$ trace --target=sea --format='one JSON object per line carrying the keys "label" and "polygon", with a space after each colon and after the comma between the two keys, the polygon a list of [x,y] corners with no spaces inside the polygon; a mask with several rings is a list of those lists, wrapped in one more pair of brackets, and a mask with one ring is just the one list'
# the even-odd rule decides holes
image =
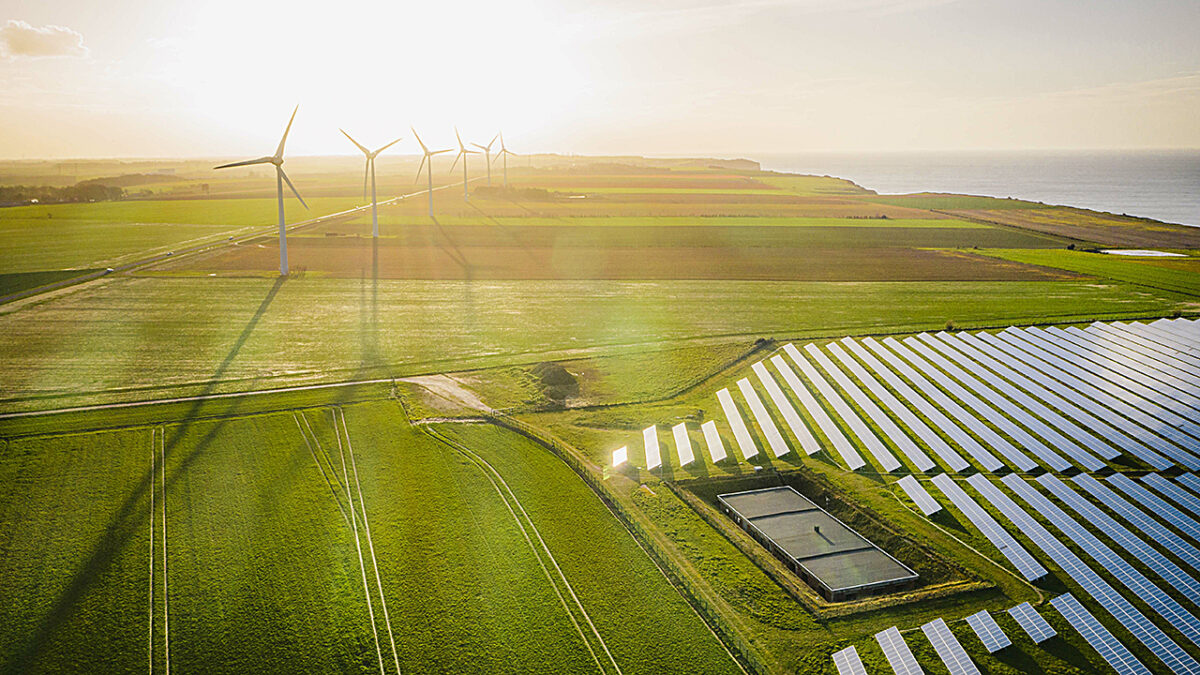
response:
{"label": "sea", "polygon": [[989,151],[852,153],[846,152],[786,154],[754,156],[764,169],[841,177],[882,194],[902,194],[927,191],[1014,198],[1150,218],[1171,223],[1200,227],[1200,150],[1104,151]]}

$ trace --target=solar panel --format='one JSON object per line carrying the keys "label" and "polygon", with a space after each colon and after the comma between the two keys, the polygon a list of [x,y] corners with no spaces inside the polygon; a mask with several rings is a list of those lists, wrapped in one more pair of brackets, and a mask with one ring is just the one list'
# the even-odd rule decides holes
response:
{"label": "solar panel", "polygon": [[717,396],[727,420],[734,434],[735,438],[744,458],[748,460],[757,455],[758,450],[744,423],[728,390],[724,388],[717,392]]}
{"label": "solar panel", "polygon": [[627,447],[624,446],[613,451],[612,456],[612,466],[617,467],[623,465],[628,459]]}
{"label": "solar panel", "polygon": [[[1076,422],[1074,429],[1067,424],[1058,424],[1061,428],[1105,459],[1113,459],[1121,454],[1114,448],[1120,448],[1137,456],[1153,466],[1162,469],[1170,467],[1173,463],[1108,422],[1094,416],[1092,411],[1106,418],[1113,417],[1104,408],[1085,399],[1081,401],[1078,392],[1018,362],[1009,355],[967,333],[948,334],[943,332],[937,335],[943,342],[956,348],[963,354],[1010,381],[1047,404],[1038,413],[1051,422],[1056,419],[1044,413],[1062,414]],[[1098,433],[1112,446],[1100,444],[1091,437],[1090,432]],[[1136,433],[1141,433],[1133,423],[1126,421],[1125,426]],[[1018,403],[1027,404],[1018,398]]]}
{"label": "solar panel", "polygon": [[[960,472],[969,467],[969,463],[907,407],[897,399],[836,343],[830,343],[828,348],[855,376],[869,388],[871,392],[905,423],[912,432],[916,434],[955,472]],[[925,413],[925,407],[933,411],[932,407],[877,361],[848,338],[843,341],[850,350],[861,355],[869,365],[873,362],[877,367],[877,372],[881,369],[885,370],[884,378],[904,396],[915,397],[920,403],[913,403],[915,407]]]}
{"label": "solar panel", "polygon": [[988,512],[984,510],[971,498],[947,475],[940,474],[931,480],[942,492],[972,523],[1013,565],[1026,580],[1032,581],[1043,576],[1048,572],[1035,559],[1000,526]]}
{"label": "solar panel", "polygon": [[929,495],[923,486],[911,475],[907,475],[899,479],[898,483],[904,491],[911,501],[913,501],[926,517],[941,510],[941,505]]}
{"label": "solar panel", "polygon": [[820,405],[781,355],[775,355],[770,359],[773,364],[805,408],[851,470],[856,470],[865,466],[865,462]]}
{"label": "solar panel", "polygon": [[1053,475],[1044,474],[1036,479],[1056,497],[1077,512],[1084,520],[1098,528],[1111,540],[1140,561],[1194,604],[1200,607],[1200,584],[1188,574],[1139,537],[1120,524]]}
{"label": "solar panel", "polygon": [[1119,496],[1088,474],[1079,474],[1073,478],[1073,482],[1149,537],[1152,541],[1156,541],[1193,568],[1200,569],[1200,550],[1170,529],[1160,524],[1157,520]]}
{"label": "solar panel", "polygon": [[892,472],[901,468],[901,464],[862,420],[856,412],[847,405],[845,401],[813,366],[805,356],[791,344],[786,344],[784,349],[808,379],[839,416],[866,447],[886,472]]}
{"label": "solar panel", "polygon": [[920,675],[924,672],[917,663],[915,658],[897,628],[894,626],[875,634],[875,638],[896,675]]}
{"label": "solar panel", "polygon": [[[1074,460],[1082,466],[1104,465],[1090,453],[1096,453],[1106,459],[1113,459],[1120,455],[1120,451],[1087,432],[1065,417],[990,372],[974,364],[947,340],[939,340],[933,335],[924,332],[921,338],[950,358],[948,363],[956,362],[989,387],[984,387],[978,382],[968,385],[1012,417],[1053,443],[1060,430],[1089,450]],[[1063,449],[1074,456],[1075,443],[1071,443]],[[1014,403],[1024,406],[1038,417],[1023,410]],[[1046,426],[1043,419],[1055,426]]]}
{"label": "solar panel", "polygon": [[1162,363],[1172,366],[1181,371],[1191,373],[1195,376],[1200,376],[1200,360],[1185,353],[1154,341],[1148,336],[1131,329],[1126,325],[1118,323],[1106,324],[1097,322],[1090,325],[1088,330],[1092,331],[1094,335],[1103,335]]}
{"label": "solar panel", "polygon": [[893,372],[893,368],[907,376],[908,367],[897,361],[893,361],[896,357],[869,339],[862,341],[868,346],[880,350],[880,355],[888,365],[882,363],[856,342],[847,338],[841,341],[875,372],[882,377],[913,406],[943,432],[969,453],[987,471],[995,471],[1005,466],[999,460],[960,427],[932,405],[926,397],[914,391]]}
{"label": "solar panel", "polygon": [[787,454],[790,450],[767,410],[762,403],[748,378],[741,378],[736,383],[751,410],[753,416],[776,457],[780,457]]}
{"label": "solar panel", "polygon": [[[836,343],[829,343],[825,347],[837,360],[867,388],[870,393],[907,426],[909,430],[919,438],[950,466],[953,471],[958,472],[969,466],[950,446],[907,407],[898,400],[873,376],[864,369]],[[917,465],[919,470],[928,472],[936,467],[926,458],[930,467],[923,468],[922,463]]]}
{"label": "solar panel", "polygon": [[[1064,471],[1071,467],[1070,463],[1040,440],[1032,436],[1022,427],[1000,414],[996,407],[1023,425],[1071,453],[1081,465],[1090,470],[1095,470],[1105,465],[1095,457],[1023,410],[935,352],[919,340],[908,338],[902,342],[926,360],[915,366],[928,368],[926,373],[944,386],[955,396],[978,414],[991,422],[1023,446],[1031,450],[1053,470]],[[969,392],[968,388],[990,398],[990,403]],[[954,378],[967,387],[963,387],[949,378]]]}
{"label": "solar panel", "polygon": [[1200,477],[1190,473],[1180,475],[1175,479],[1193,492],[1200,492]]}
{"label": "solar panel", "polygon": [[1158,347],[1165,348],[1178,358],[1182,358],[1190,362],[1198,359],[1195,347],[1171,333],[1163,331],[1152,325],[1135,322],[1131,322],[1126,324],[1117,322],[1114,326],[1119,329],[1136,335]]}
{"label": "solar panel", "polygon": [[805,351],[830,375],[842,390],[881,430],[890,442],[905,454],[919,471],[926,472],[934,468],[934,464],[906,433],[900,430],[898,426],[839,368],[813,344],[805,346]]}
{"label": "solar panel", "polygon": [[855,646],[850,646],[833,654],[833,661],[838,671],[839,675],[867,675],[866,671],[858,654]]}
{"label": "solar panel", "polygon": [[1018,494],[1039,513],[1050,521],[1074,543],[1082,549],[1122,584],[1195,644],[1200,645],[1200,621],[1173,598],[1152,582],[1077,521],[1066,514],[1029,483],[1013,473],[1002,479],[1006,486]]}
{"label": "solar panel", "polygon": [[[1085,395],[1108,406],[1130,419],[1184,447],[1191,447],[1195,441],[1170,425],[1110,394],[1103,387],[1108,385],[1094,386],[1075,375],[1088,377],[1086,373],[1028,343],[1024,343],[1010,335],[1002,333],[997,335],[982,334],[983,339],[1005,349],[1031,367],[1039,370],[1061,381]],[[1200,459],[1177,445],[1162,444],[1153,446],[1189,468],[1200,468]],[[1108,417],[1113,417],[1111,412],[1102,412]],[[1144,435],[1144,431],[1136,431],[1137,436]]]}
{"label": "solar panel", "polygon": [[966,617],[966,621],[974,631],[990,654],[1011,645],[1011,640],[1007,637],[996,623],[993,617],[986,610],[982,610],[976,614]]}
{"label": "solar panel", "polygon": [[714,464],[723,460],[728,456],[719,433],[717,429],[715,421],[710,420],[702,423],[701,428],[708,450],[711,459]]}
{"label": "solar panel", "polygon": [[981,475],[976,474],[970,482],[993,506],[997,508],[1110,614],[1174,672],[1200,672],[1200,664],[1103,579],[1006,495]]}
{"label": "solar panel", "polygon": [[1141,485],[1136,483],[1123,474],[1115,474],[1105,479],[1111,484],[1146,508],[1157,514],[1173,526],[1182,531],[1194,540],[1200,542],[1200,524],[1189,516],[1180,511]]}
{"label": "solar panel", "polygon": [[793,435],[807,454],[811,455],[819,450],[819,445],[775,380],[770,374],[764,363],[760,361],[753,364],[752,369],[766,390],[773,403],[780,412]]}
{"label": "solar panel", "polygon": [[681,423],[674,426],[672,430],[677,452],[680,462],[680,466],[686,466],[695,460],[687,430],[686,423]]}
{"label": "solar panel", "polygon": [[1142,483],[1165,495],[1170,499],[1188,510],[1193,514],[1200,514],[1200,498],[1190,492],[1171,482],[1159,474],[1148,474],[1140,479]]}
{"label": "solar panel", "polygon": [[922,630],[925,634],[951,675],[977,675],[981,673],[971,660],[943,619],[939,618],[921,626]]}
{"label": "solar panel", "polygon": [[[1046,359],[1062,370],[1072,373],[1079,379],[1090,384],[1095,389],[1113,393],[1107,398],[1119,401],[1152,417],[1175,426],[1193,436],[1200,436],[1200,428],[1161,403],[1164,397],[1153,390],[1098,366],[1086,368],[1076,365],[1081,356],[1052,342],[1041,333],[1030,331],[1022,331],[1011,328],[1001,332],[1039,350],[1038,356],[1046,355]],[[1196,439],[1181,434],[1180,442],[1194,450],[1198,448]],[[1126,391],[1114,390],[1113,383],[1123,387]]]}
{"label": "solar panel", "polygon": [[1136,347],[1131,347],[1110,335],[1093,331],[1085,331],[1073,326],[1063,331],[1064,339],[1071,339],[1082,348],[1090,348],[1110,359],[1120,362],[1133,363],[1144,369],[1145,374],[1173,388],[1187,393],[1194,399],[1200,390],[1191,378],[1196,376],[1176,366],[1165,363]]}
{"label": "solar panel", "polygon": [[1027,601],[1009,609],[1008,612],[1035,643],[1040,643],[1056,635],[1056,631],[1049,624]]}
{"label": "solar panel", "polygon": [[1150,671],[1106,628],[1070,594],[1062,594],[1049,601],[1068,622],[1102,657],[1119,675],[1149,675]]}
{"label": "solar panel", "polygon": [[645,457],[647,464],[647,469],[653,469],[661,466],[661,456],[656,426],[647,427],[643,432],[645,453]]}
{"label": "solar panel", "polygon": [[[997,434],[977,417],[952,400],[930,381],[902,361],[901,357],[920,366],[934,370],[918,357],[894,339],[888,338],[883,341],[895,354],[891,354],[879,343],[868,337],[863,342],[877,354],[908,379],[930,399],[937,404],[957,421],[983,440],[992,448],[1004,455],[1014,466],[1023,471],[1030,471],[1039,465]],[[940,384],[944,378],[939,374],[934,377]]]}
{"label": "solar panel", "polygon": [[[1073,326],[1066,330],[1055,327],[1047,328],[1045,333],[1051,333],[1063,341],[1061,345],[1110,371],[1139,383],[1154,381],[1154,391],[1164,398],[1195,409],[1200,405],[1194,384],[1178,377],[1172,369],[1162,366],[1136,352],[1114,344],[1087,333]],[[1139,364],[1140,368],[1134,369],[1129,363]]]}

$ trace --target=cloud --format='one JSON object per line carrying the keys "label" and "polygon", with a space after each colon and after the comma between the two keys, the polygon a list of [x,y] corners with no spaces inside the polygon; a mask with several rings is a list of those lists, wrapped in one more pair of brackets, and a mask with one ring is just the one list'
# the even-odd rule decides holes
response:
{"label": "cloud", "polygon": [[89,50],[83,45],[83,37],[79,32],[63,26],[47,25],[36,27],[24,21],[9,19],[0,29],[0,59],[25,58],[86,57]]}

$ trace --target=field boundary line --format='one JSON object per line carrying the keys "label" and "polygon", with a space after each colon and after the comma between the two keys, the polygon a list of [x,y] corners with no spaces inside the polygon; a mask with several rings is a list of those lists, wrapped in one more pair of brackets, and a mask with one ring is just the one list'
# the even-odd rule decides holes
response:
{"label": "field boundary line", "polygon": [[365,500],[362,493],[361,486],[356,466],[356,462],[348,428],[345,421],[344,410],[338,405],[337,412],[341,420],[342,429],[346,439],[346,447],[351,459],[351,466],[353,470],[356,488],[359,496],[359,507],[362,513],[362,518],[374,571],[386,626],[388,630],[390,644],[392,649],[397,673],[401,673],[394,637],[378,567],[365,506]]}
{"label": "field boundary line", "polygon": [[563,608],[592,657],[600,673],[606,672],[595,651],[583,630],[550,572],[529,535],[525,525],[512,507],[504,493],[491,474],[472,457],[463,453],[459,446],[435,431],[430,430],[426,427],[422,427],[422,431],[439,441],[466,456],[468,460],[475,464],[492,485],[497,494],[512,516],[526,542],[559,600]]}
{"label": "field boundary line", "polygon": [[153,675],[153,635],[154,613],[154,526],[155,522],[154,487],[156,468],[156,462],[157,428],[152,427],[150,441],[150,456],[151,460],[149,506],[149,563],[148,644],[149,673]]}
{"label": "field boundary line", "polygon": [[378,661],[381,673],[385,672],[375,619],[365,571],[365,565],[363,560],[352,495],[350,489],[343,445],[335,411],[330,409],[331,416],[338,442],[344,476],[346,480],[346,489],[350,505],[352,528],[354,535],[364,590],[372,631],[376,645]]}
{"label": "field boundary line", "polygon": [[167,543],[167,519],[165,465],[165,427],[159,426],[160,471],[162,495],[160,500],[162,505],[162,525],[163,559],[162,563],[163,575],[163,605],[164,627],[163,633],[164,643],[165,672],[169,675],[170,671],[169,650],[168,576]]}
{"label": "field boundary line", "polygon": [[341,502],[337,489],[333,487],[331,482],[322,465],[318,459],[310,443],[303,426],[301,426],[298,413],[293,410],[293,417],[301,434],[306,446],[309,450],[323,477],[326,481],[334,497],[338,507],[343,517],[344,522],[349,526],[350,521]]}
{"label": "field boundary line", "polygon": [[544,540],[529,514],[503,477],[492,465],[476,453],[460,443],[454,442],[435,432],[431,433],[466,455],[475,462],[479,463],[486,472],[492,473],[525,518],[545,553],[561,579],[564,585],[605,652],[618,674],[622,672],[605,641],[584,607],[550,549]]}

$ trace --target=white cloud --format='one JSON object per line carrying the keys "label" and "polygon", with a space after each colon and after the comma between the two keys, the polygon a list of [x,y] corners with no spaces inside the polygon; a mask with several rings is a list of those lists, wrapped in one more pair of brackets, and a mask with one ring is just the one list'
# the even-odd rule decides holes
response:
{"label": "white cloud", "polygon": [[83,43],[83,36],[78,32],[69,28],[55,25],[33,26],[25,21],[10,19],[0,28],[0,57],[5,59],[22,58],[82,57],[88,56],[88,50]]}

